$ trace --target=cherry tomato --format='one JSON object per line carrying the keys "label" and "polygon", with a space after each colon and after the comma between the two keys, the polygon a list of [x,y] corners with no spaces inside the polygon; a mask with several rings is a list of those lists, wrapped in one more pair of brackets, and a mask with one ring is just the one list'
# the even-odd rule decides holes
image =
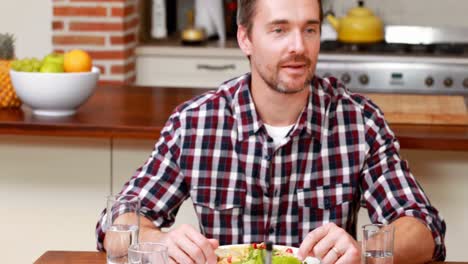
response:
{"label": "cherry tomato", "polygon": [[266,249],[266,245],[262,242],[263,243],[252,243],[252,247],[255,249]]}
{"label": "cherry tomato", "polygon": [[286,253],[288,253],[292,254],[293,252],[291,248],[287,248],[286,251]]}

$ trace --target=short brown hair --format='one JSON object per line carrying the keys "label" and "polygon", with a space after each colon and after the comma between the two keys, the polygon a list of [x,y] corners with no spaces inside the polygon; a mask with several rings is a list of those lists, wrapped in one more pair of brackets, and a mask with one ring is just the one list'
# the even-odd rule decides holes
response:
{"label": "short brown hair", "polygon": [[[247,30],[249,37],[253,26],[253,18],[255,15],[257,0],[238,0],[237,20],[237,24],[240,25],[244,26]],[[322,22],[323,18],[323,12],[321,2],[321,0],[317,0],[319,5],[319,15],[320,23]]]}

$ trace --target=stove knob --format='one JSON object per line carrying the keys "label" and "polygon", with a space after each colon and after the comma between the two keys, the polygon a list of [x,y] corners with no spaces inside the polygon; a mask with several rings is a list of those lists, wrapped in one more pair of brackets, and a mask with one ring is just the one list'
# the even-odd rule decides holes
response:
{"label": "stove knob", "polygon": [[425,79],[425,84],[429,87],[433,85],[434,84],[434,80],[433,77],[430,76]]}
{"label": "stove knob", "polygon": [[341,77],[341,81],[346,84],[349,84],[351,80],[351,78],[350,74],[346,73],[344,73]]}
{"label": "stove knob", "polygon": [[463,84],[464,88],[467,88],[468,90],[468,77],[464,79]]}
{"label": "stove knob", "polygon": [[452,79],[449,77],[445,79],[443,83],[444,83],[444,85],[448,88],[452,86],[453,84],[453,79]]}
{"label": "stove knob", "polygon": [[369,82],[369,78],[367,74],[364,74],[360,76],[359,79],[360,83],[364,85],[367,85]]}

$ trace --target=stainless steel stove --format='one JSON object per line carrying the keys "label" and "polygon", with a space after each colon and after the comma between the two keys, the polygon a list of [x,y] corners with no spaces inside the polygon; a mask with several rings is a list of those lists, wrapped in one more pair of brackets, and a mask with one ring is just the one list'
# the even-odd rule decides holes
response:
{"label": "stainless steel stove", "polygon": [[[468,36],[468,30],[459,34],[446,30],[446,35],[441,35],[439,30],[438,38],[428,38],[427,30],[415,30],[411,37],[402,30],[398,31],[386,29],[386,32],[393,32],[393,34],[387,33],[385,42],[373,44],[348,44],[327,40],[322,42],[316,73],[320,76],[327,76],[332,75],[340,79],[351,91],[362,92],[401,93],[464,95],[468,95],[468,40],[452,37],[455,35],[464,37]],[[417,32],[425,32],[424,36],[417,36]],[[403,37],[398,38],[395,32]]]}

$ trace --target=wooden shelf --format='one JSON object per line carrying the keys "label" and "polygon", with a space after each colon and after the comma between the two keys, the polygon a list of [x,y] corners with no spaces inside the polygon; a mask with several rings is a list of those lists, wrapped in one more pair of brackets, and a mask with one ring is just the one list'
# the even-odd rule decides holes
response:
{"label": "wooden shelf", "polygon": [[211,48],[209,47],[224,48],[239,48],[236,39],[227,39],[224,44],[220,44],[218,40],[208,40],[199,45],[184,45],[180,36],[180,33],[176,33],[164,39],[156,39],[152,38],[148,39],[138,46],[160,46],[183,47],[204,47]]}

